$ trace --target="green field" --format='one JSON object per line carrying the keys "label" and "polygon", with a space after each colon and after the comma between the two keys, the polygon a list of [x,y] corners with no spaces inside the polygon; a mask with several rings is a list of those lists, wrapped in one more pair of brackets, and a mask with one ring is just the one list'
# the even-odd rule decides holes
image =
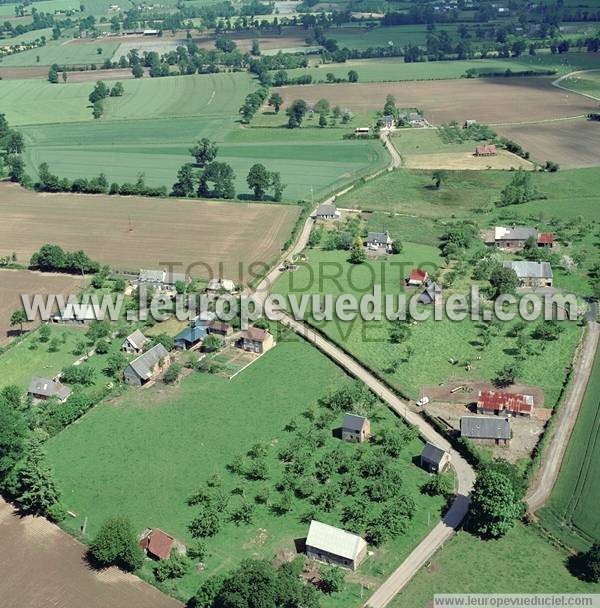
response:
{"label": "green field", "polygon": [[[65,505],[79,515],[64,522],[70,531],[77,532],[85,516],[89,523],[86,540],[93,536],[105,518],[117,514],[130,517],[136,529],[157,526],[190,543],[187,527],[196,509],[186,506],[186,499],[213,474],[219,474],[232,506],[241,500],[236,488],[250,501],[261,488],[271,487],[273,503],[278,499],[272,486],[282,465],[276,459],[277,446],[286,445],[291,435],[281,429],[294,418],[302,425],[311,424],[299,415],[330,390],[349,381],[337,367],[313,348],[296,338],[283,337],[276,347],[233,380],[195,372],[175,387],[160,385],[148,390],[129,390],[119,399],[100,404],[77,424],[68,428],[47,443],[48,454],[63,492]],[[245,557],[271,557],[282,549],[293,549],[293,540],[305,536],[307,527],[299,518],[311,504],[297,499],[292,511],[284,516],[275,516],[267,506],[256,505],[253,524],[238,526],[225,522],[222,530],[207,542],[209,551],[204,574],[190,573],[172,591],[187,600],[204,576],[227,572]],[[403,473],[403,490],[417,501],[418,510],[407,534],[384,546],[366,561],[357,575],[350,575],[344,592],[323,600],[323,606],[345,608],[360,603],[360,581],[371,589],[402,560],[439,517],[440,499],[423,496],[418,489],[428,476],[410,461],[421,449],[421,441],[414,441],[397,461]],[[270,444],[268,457],[271,482],[251,482],[229,472],[225,466],[257,442]],[[383,405],[377,405],[375,429],[398,424],[397,420]],[[332,523],[339,521],[338,508],[322,516]],[[331,436],[324,447],[333,448],[341,444]],[[353,451],[357,446],[342,444],[343,449]]]}
{"label": "green field", "polygon": [[588,95],[600,100],[600,69],[592,71],[576,74],[561,81],[561,85],[574,91]]}
{"label": "green field", "polygon": [[[433,385],[452,380],[490,381],[501,367],[514,359],[515,339],[504,335],[510,324],[503,325],[502,329],[484,349],[478,349],[478,323],[467,319],[461,322],[453,322],[446,318],[440,321],[428,320],[414,323],[410,337],[403,344],[394,344],[388,338],[389,322],[367,322],[358,317],[355,321],[316,322],[309,314],[309,321],[322,329],[326,334],[369,366],[377,370],[393,385],[412,398],[418,398],[422,385]],[[354,266],[347,263],[348,252],[309,250],[309,264],[303,265],[295,272],[284,275],[275,285],[274,293],[288,294],[293,292],[330,294],[353,293],[359,296],[372,292],[373,285],[381,285],[384,294],[397,294],[405,289],[401,286],[412,268],[420,267],[434,273],[437,267],[443,267],[436,248],[404,241],[404,251],[387,261],[381,260]],[[546,344],[543,350],[535,345],[533,354],[523,362],[522,382],[544,388],[546,407],[553,407],[559,396],[565,376],[564,370],[569,364],[580,335],[580,328],[573,323],[565,324],[564,332],[558,340]],[[385,218],[381,218],[382,225],[371,229],[386,230]],[[472,361],[472,371],[465,370],[464,361]],[[389,369],[391,361],[396,361],[396,370]],[[339,272],[340,276],[334,279],[328,277]],[[408,298],[415,292],[408,291]]]}
{"label": "green field", "polygon": [[559,477],[548,502],[540,512],[542,523],[551,533],[565,543],[579,550],[587,549],[590,543],[600,540],[600,521],[598,520],[596,507],[600,498],[600,475],[595,465],[600,455],[600,358],[597,354],[595,363],[577,421],[561,466]]}
{"label": "green field", "polygon": [[189,149],[199,137],[209,137],[219,143],[219,160],[230,163],[236,175],[236,190],[244,194],[248,189],[245,179],[250,166],[260,160],[271,170],[279,171],[285,184],[284,199],[289,200],[322,196],[351,180],[384,166],[387,162],[387,153],[378,141],[348,141],[342,139],[343,131],[336,129],[242,129],[237,125],[238,109],[247,93],[254,89],[253,81],[244,73],[223,74],[130,80],[124,82],[125,92],[123,98],[110,98],[105,101],[105,113],[100,120],[93,120],[87,98],[93,87],[93,83],[57,85],[33,80],[0,82],[0,101],[10,123],[19,126],[26,140],[26,158],[29,172],[35,177],[37,165],[46,160],[55,173],[72,179],[83,176],[91,177],[103,171],[111,182],[134,181],[140,172],[144,172],[147,184],[171,186],[181,165],[190,161]]}
{"label": "green field", "polygon": [[353,69],[359,73],[359,82],[453,79],[462,78],[468,69],[474,69],[482,73],[490,71],[503,71],[509,68],[514,71],[535,69],[542,70],[556,70],[558,76],[577,70],[600,68],[600,57],[593,53],[567,53],[562,55],[541,54],[534,56],[522,56],[517,58],[503,59],[498,58],[414,63],[404,63],[403,58],[392,58],[352,60],[342,64],[321,64],[310,67],[292,70],[287,70],[290,78],[306,74],[312,75],[313,82],[326,81],[326,74],[330,72],[339,78],[347,78],[348,70]]}
{"label": "green field", "polygon": [[[79,11],[80,2],[77,0],[43,0],[26,7],[26,12],[31,14],[31,7],[34,7],[38,12],[53,13],[58,10],[75,10]],[[11,16],[15,16],[15,9],[20,3],[7,3],[5,4],[0,4],[0,17]]]}
{"label": "green field", "polygon": [[[518,524],[506,536],[499,540],[484,541],[466,532],[461,532],[445,544],[430,561],[430,565],[421,570],[391,604],[389,608],[427,608],[432,606],[433,594],[439,593],[600,593],[600,584],[585,583],[572,576],[565,566],[567,555],[549,543],[533,528]],[[502,564],[502,575],[498,574],[498,564]]]}
{"label": "green field", "polygon": [[[99,66],[107,59],[111,59],[120,43],[103,40],[98,40],[91,43],[81,43],[67,39],[51,40],[52,30],[35,30],[20,37],[25,41],[31,41],[45,34],[48,42],[45,46],[13,54],[2,59],[1,65],[5,67],[49,66],[55,63],[61,65],[95,64]],[[98,48],[102,48],[102,54],[97,53]]]}

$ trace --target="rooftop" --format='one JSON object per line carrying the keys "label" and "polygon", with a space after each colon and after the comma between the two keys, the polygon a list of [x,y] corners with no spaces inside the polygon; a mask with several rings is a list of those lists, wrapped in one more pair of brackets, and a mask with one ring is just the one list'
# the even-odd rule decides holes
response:
{"label": "rooftop", "polygon": [[367,418],[349,413],[346,413],[343,420],[342,428],[354,431],[361,431],[367,421]]}
{"label": "rooftop", "polygon": [[307,546],[347,559],[352,560],[356,559],[367,545],[365,540],[359,536],[338,528],[313,520],[311,522],[306,542]]}
{"label": "rooftop", "polygon": [[521,261],[505,261],[502,265],[506,268],[510,268],[515,271],[515,272],[519,278],[537,278],[548,279],[553,277],[553,274],[551,266],[549,262]]}
{"label": "rooftop", "polygon": [[486,416],[465,416],[460,419],[461,436],[477,439],[494,439],[509,440],[511,436],[510,419],[506,418]]}
{"label": "rooftop", "polygon": [[27,393],[33,395],[37,395],[47,397],[56,397],[60,399],[66,399],[71,393],[71,389],[58,382],[49,379],[37,377],[33,377],[31,381]]}
{"label": "rooftop", "polygon": [[439,464],[444,456],[445,452],[443,449],[438,447],[431,443],[427,442],[422,450],[421,457],[426,459],[431,462]]}
{"label": "rooftop", "polygon": [[526,241],[528,238],[533,237],[537,238],[538,234],[536,229],[524,226],[514,226],[511,228],[501,226],[497,226],[494,230],[496,241],[505,240],[521,240]]}
{"label": "rooftop", "polygon": [[534,405],[534,400],[533,396],[507,392],[488,390],[490,391],[480,391],[477,404],[480,408],[495,410],[505,410],[511,413],[517,414],[524,413],[531,413]]}
{"label": "rooftop", "polygon": [[168,356],[168,352],[163,345],[159,343],[132,361],[129,365],[140,378],[147,379],[151,377],[155,366],[162,360]]}

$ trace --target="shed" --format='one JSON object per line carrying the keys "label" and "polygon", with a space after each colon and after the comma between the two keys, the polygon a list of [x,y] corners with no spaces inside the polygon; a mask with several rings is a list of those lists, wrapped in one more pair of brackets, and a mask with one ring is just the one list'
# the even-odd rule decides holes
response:
{"label": "shed", "polygon": [[140,547],[148,556],[158,560],[165,560],[169,558],[175,542],[175,538],[160,529],[157,528],[153,529],[146,529],[140,538],[139,543]]}
{"label": "shed", "polygon": [[201,342],[207,333],[207,328],[202,325],[194,325],[187,327],[178,334],[174,339],[175,345],[178,349],[187,350],[192,348]]}
{"label": "shed", "polygon": [[126,337],[122,345],[121,350],[130,353],[141,353],[144,347],[149,340],[140,330],[135,330],[133,333]]}
{"label": "shed", "polygon": [[208,334],[214,334],[222,336],[228,336],[232,334],[233,330],[232,326],[228,323],[220,321],[214,320],[206,324],[206,329]]}
{"label": "shed", "polygon": [[344,417],[341,430],[342,434],[342,439],[346,441],[357,442],[361,443],[367,441],[371,433],[370,422],[368,418],[350,413],[346,413]]}
{"label": "shed", "polygon": [[72,392],[70,388],[56,381],[49,379],[37,377],[33,377],[27,390],[27,394],[38,400],[46,400],[51,398],[55,398],[61,403],[65,402]]}
{"label": "shed", "polygon": [[338,566],[356,570],[367,554],[367,542],[359,536],[338,528],[313,520],[310,525],[306,543],[306,553],[309,558]]}
{"label": "shed", "polygon": [[163,345],[159,343],[132,361],[127,367],[124,372],[125,381],[129,384],[138,386],[142,386],[148,382],[170,363],[170,357],[168,352]]}
{"label": "shed", "polygon": [[553,248],[555,240],[555,233],[540,233],[538,236],[538,247],[544,247]]}
{"label": "shed", "polygon": [[421,453],[420,460],[421,467],[431,472],[439,473],[443,471],[450,462],[450,454],[441,448],[434,445],[434,444],[427,442],[424,447]]}
{"label": "shed", "polygon": [[460,418],[460,428],[461,436],[475,441],[492,442],[498,444],[509,445],[511,437],[511,430],[510,419],[506,418],[483,416],[465,416]]}
{"label": "shed", "polygon": [[515,416],[532,416],[534,405],[534,397],[531,395],[527,395],[502,391],[487,390],[489,391],[479,391],[477,405],[477,413],[503,415],[509,414]]}

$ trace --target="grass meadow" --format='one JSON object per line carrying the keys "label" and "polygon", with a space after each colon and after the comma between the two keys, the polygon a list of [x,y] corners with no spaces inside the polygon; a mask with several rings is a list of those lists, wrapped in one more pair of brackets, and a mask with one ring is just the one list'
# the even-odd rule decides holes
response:
{"label": "grass meadow", "polygon": [[[483,541],[463,530],[446,543],[433,557],[427,567],[423,568],[392,602],[389,608],[427,608],[432,605],[434,593],[507,593],[575,593],[600,593],[600,584],[584,583],[570,574],[565,565],[567,554],[545,540],[534,527],[517,524],[506,536],[499,540]],[[502,576],[497,572],[498,564],[502,564]]]}
{"label": "grass meadow", "polygon": [[[47,451],[62,490],[66,506],[78,514],[64,523],[71,532],[77,533],[84,517],[88,517],[87,541],[92,537],[106,517],[117,514],[129,517],[137,530],[157,526],[171,533],[188,544],[191,540],[187,527],[196,510],[186,505],[186,499],[213,474],[219,474],[232,506],[245,497],[251,500],[262,488],[271,487],[273,501],[277,500],[272,481],[250,482],[228,471],[226,465],[259,441],[270,446],[267,458],[271,475],[279,470],[276,454],[279,446],[286,444],[290,435],[282,429],[293,419],[302,419],[301,414],[327,392],[349,381],[343,372],[316,350],[297,338],[282,337],[279,344],[233,380],[194,372],[172,388],[161,384],[146,390],[127,390],[121,398],[100,404],[79,421],[49,441]],[[206,576],[225,573],[246,557],[272,557],[281,550],[293,550],[295,540],[305,536],[308,526],[299,519],[311,504],[295,499],[292,511],[283,516],[274,515],[266,505],[256,505],[253,524],[239,526],[226,521],[218,534],[207,541],[209,554],[204,573],[194,571],[166,590],[186,600]],[[418,510],[407,534],[374,551],[357,574],[348,574],[345,591],[323,599],[323,606],[339,608],[359,604],[361,590],[359,582],[371,589],[398,564],[439,516],[440,499],[423,496],[418,489],[428,475],[411,463],[423,445],[417,440],[407,447],[398,464],[402,468],[405,491],[417,502]],[[375,429],[400,423],[385,407],[379,406]],[[323,516],[331,523],[337,523],[338,508]],[[323,449],[335,447],[341,443],[331,436]],[[341,448],[351,451],[358,447],[344,443]]]}
{"label": "grass meadow", "polygon": [[559,477],[549,500],[540,512],[542,525],[564,543],[579,550],[587,549],[591,543],[600,540],[600,522],[597,516],[597,505],[600,498],[600,476],[595,466],[600,456],[600,406],[600,358],[597,354],[594,366],[576,424],[561,466]]}
{"label": "grass meadow", "polygon": [[[306,74],[312,75],[313,82],[326,81],[326,74],[331,73],[338,78],[347,78],[348,71],[352,69],[358,72],[360,82],[373,82],[452,79],[462,78],[467,70],[473,69],[481,73],[492,71],[503,71],[509,68],[514,71],[525,70],[556,70],[558,76],[579,70],[600,68],[600,58],[594,53],[573,53],[559,55],[543,54],[505,59],[499,58],[477,59],[454,61],[434,61],[414,63],[404,63],[403,58],[390,58],[351,60],[341,64],[318,64],[308,67],[288,71],[290,78]],[[334,30],[331,36],[336,37]]]}
{"label": "grass meadow", "polygon": [[597,70],[574,75],[561,81],[561,85],[576,92],[590,95],[600,100],[600,70]]}
{"label": "grass meadow", "polygon": [[122,98],[108,98],[105,102],[105,113],[100,120],[93,120],[87,98],[93,87],[92,83],[63,84],[53,85],[38,80],[0,82],[0,101],[10,123],[19,127],[26,140],[27,171],[35,178],[37,165],[45,161],[56,174],[69,178],[92,177],[103,171],[111,182],[134,181],[141,171],[149,185],[171,187],[181,164],[191,161],[189,149],[198,138],[209,137],[219,144],[219,160],[230,163],[236,175],[236,191],[247,193],[246,174],[253,163],[262,162],[271,170],[279,171],[285,184],[284,198],[292,201],[322,196],[348,182],[384,166],[389,156],[379,141],[347,141],[339,129],[242,129],[238,124],[238,109],[244,98],[256,86],[246,73],[224,74],[129,80],[124,83],[125,93]]}
{"label": "grass meadow", "polygon": [[[499,369],[514,360],[516,339],[505,335],[511,324],[503,325],[487,347],[483,348],[479,341],[479,323],[468,319],[457,323],[445,318],[440,321],[429,320],[413,323],[410,337],[400,345],[389,341],[389,322],[355,320],[343,322],[338,319],[330,322],[316,322],[308,312],[307,320],[372,368],[378,370],[388,382],[412,398],[419,398],[422,385],[432,385],[453,380],[490,381]],[[411,268],[420,267],[432,272],[443,265],[436,248],[426,245],[405,242],[402,254],[356,266],[347,263],[348,252],[308,250],[308,264],[301,264],[297,272],[284,274],[274,287],[274,293],[302,293],[333,294],[352,293],[358,296],[372,292],[373,285],[381,285],[384,294],[398,294],[405,291],[403,283]],[[544,343],[532,340],[532,354],[523,363],[522,383],[543,387],[546,407],[553,407],[559,396],[565,374],[580,335],[580,328],[573,323],[568,323],[558,341]],[[405,289],[408,299],[419,291]],[[472,369],[467,372],[464,361],[471,361]],[[397,236],[390,230],[392,237]]]}

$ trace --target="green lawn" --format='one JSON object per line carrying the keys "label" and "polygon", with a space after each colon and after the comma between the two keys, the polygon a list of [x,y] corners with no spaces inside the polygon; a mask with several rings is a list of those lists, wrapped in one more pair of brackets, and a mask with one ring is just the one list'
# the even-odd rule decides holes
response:
{"label": "green lawn", "polygon": [[[572,576],[564,565],[567,555],[549,543],[533,528],[518,524],[501,540],[483,541],[465,532],[461,532],[445,544],[431,560],[430,566],[422,569],[390,605],[390,608],[427,608],[432,605],[433,594],[441,593],[600,593],[600,584],[585,583]],[[502,575],[498,573],[498,565],[502,564]]]}
{"label": "green lawn", "polygon": [[[229,494],[238,487],[249,500],[263,487],[271,487],[273,501],[278,500],[272,482],[250,482],[227,471],[226,465],[257,442],[270,444],[268,458],[270,475],[275,478],[281,467],[276,458],[278,446],[285,446],[291,436],[282,428],[295,417],[301,425],[310,425],[300,414],[330,390],[348,381],[339,368],[307,344],[295,338],[284,337],[277,346],[232,381],[195,372],[175,387],[158,386],[144,390],[129,389],[122,397],[99,405],[78,423],[68,428],[48,442],[47,451],[64,495],[65,506],[79,515],[64,522],[70,531],[77,533],[84,517],[89,517],[87,541],[93,535],[106,517],[117,514],[129,517],[137,530],[158,525],[186,542],[191,541],[187,527],[196,509],[186,506],[186,499],[214,473],[221,475],[224,490]],[[294,540],[306,535],[307,525],[298,520],[311,504],[297,500],[292,511],[284,516],[276,516],[265,506],[256,506],[253,524],[238,526],[227,522],[216,536],[208,540],[209,555],[205,573],[190,573],[171,591],[186,599],[205,576],[228,571],[245,557],[271,557],[281,549],[292,549]],[[394,569],[439,517],[441,501],[423,496],[418,489],[428,476],[410,462],[421,450],[421,441],[414,441],[397,461],[403,476],[403,490],[417,501],[418,511],[406,535],[376,550],[356,575],[348,575],[345,592],[323,599],[323,607],[344,608],[360,603],[360,581],[371,589]],[[396,418],[382,405],[378,405],[374,429],[397,424]],[[339,526],[338,508],[322,517]],[[335,448],[341,443],[331,436],[323,449]],[[232,506],[241,500],[234,492],[230,500]],[[357,446],[342,444],[343,449],[353,451]]]}
{"label": "green lawn", "polygon": [[597,354],[592,373],[576,424],[561,466],[560,474],[549,501],[540,512],[543,525],[549,529],[552,534],[567,544],[579,550],[587,549],[590,543],[600,540],[600,523],[598,519],[596,506],[600,497],[600,476],[595,466],[600,454],[600,443],[598,439],[600,432],[600,358]]}
{"label": "green lawn", "polygon": [[[52,378],[64,367],[74,362],[78,357],[72,354],[75,345],[84,338],[85,330],[80,328],[65,326],[51,326],[51,338],[58,337],[60,341],[59,351],[55,352],[48,352],[48,343],[39,342],[37,331],[0,355],[0,368],[2,372],[0,380],[0,388],[12,384],[16,384],[24,390],[28,387],[32,376],[38,376]],[[62,341],[64,335],[65,343]]]}
{"label": "green lawn", "polygon": [[[478,323],[467,319],[461,322],[453,322],[446,318],[440,321],[431,319],[413,324],[410,338],[402,344],[394,344],[389,340],[387,320],[366,322],[359,318],[354,321],[315,322],[309,315],[309,321],[321,328],[329,336],[369,366],[379,371],[388,381],[410,397],[418,397],[422,385],[436,384],[454,379],[483,380],[490,381],[498,370],[514,359],[515,338],[505,336],[508,325],[504,325],[489,345],[481,350],[478,340]],[[397,294],[404,289],[400,286],[412,268],[419,267],[432,271],[442,264],[437,248],[405,241],[403,252],[389,259],[353,266],[347,263],[348,252],[308,251],[309,261],[295,272],[283,275],[274,287],[273,293],[326,293],[330,294],[353,293],[359,295],[372,292],[373,285],[381,285],[384,294]],[[557,400],[565,377],[565,368],[569,365],[581,331],[574,323],[568,323],[558,340],[543,344],[532,340],[534,354],[524,361],[521,380],[525,383],[540,386],[544,389],[547,407],[553,407]],[[471,371],[465,370],[464,361],[473,362]],[[391,372],[390,363],[395,361],[397,368]],[[380,230],[388,227],[382,223]],[[415,292],[408,291],[408,298]]]}
{"label": "green lawn", "polygon": [[[38,12],[53,13],[57,10],[70,10],[68,9],[79,11],[80,4],[78,0],[42,0],[25,8],[29,14],[31,11],[31,6],[35,7]],[[15,9],[20,3],[7,3],[5,4],[0,4],[0,16],[2,17],[15,15]]]}
{"label": "green lawn", "polygon": [[[358,71],[360,82],[373,82],[452,79],[462,78],[468,69],[474,69],[481,73],[492,71],[503,71],[509,68],[514,71],[535,69],[540,70],[556,70],[557,76],[578,70],[600,68],[600,57],[594,53],[569,53],[561,55],[541,54],[534,56],[523,56],[516,58],[502,59],[498,58],[414,63],[404,63],[403,58],[391,58],[351,60],[341,64],[321,64],[310,67],[292,70],[288,70],[288,76],[295,77],[306,74],[312,75],[313,82],[326,81],[326,74],[331,72],[338,78],[347,78],[347,72],[351,69]],[[331,36],[336,37],[335,29]]]}
{"label": "green lawn", "polygon": [[446,143],[439,136],[437,129],[418,129],[409,128],[399,130],[394,133],[393,142],[394,145],[402,156],[412,156],[420,154],[444,153],[465,152],[473,152],[476,144],[472,141]]}

